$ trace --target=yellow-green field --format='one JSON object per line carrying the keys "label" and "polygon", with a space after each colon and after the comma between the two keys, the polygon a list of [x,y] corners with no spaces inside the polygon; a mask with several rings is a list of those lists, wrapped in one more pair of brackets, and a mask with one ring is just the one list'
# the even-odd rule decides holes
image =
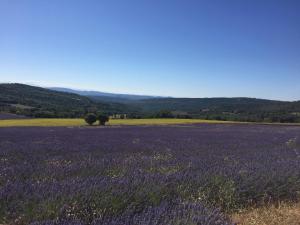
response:
{"label": "yellow-green field", "polygon": [[[9,127],[30,126],[85,126],[87,125],[83,119],[60,119],[54,118],[56,119],[18,119],[0,120],[0,127]],[[108,125],[164,125],[181,124],[204,123],[230,123],[225,121],[204,120],[198,119],[111,119]]]}
{"label": "yellow-green field", "polygon": [[[249,124],[282,125],[290,125],[299,126],[299,123],[263,123],[245,122],[223,121],[214,120],[192,119],[160,119],[154,118],[156,119],[111,119],[107,125],[168,125],[193,124],[200,123],[223,124]],[[47,119],[41,118],[34,118],[32,119],[14,119],[0,120],[0,127],[29,127],[36,126],[40,127],[57,126],[67,126],[65,127],[74,126],[88,126],[83,119],[67,119],[51,118]],[[97,125],[98,123],[93,124]]]}

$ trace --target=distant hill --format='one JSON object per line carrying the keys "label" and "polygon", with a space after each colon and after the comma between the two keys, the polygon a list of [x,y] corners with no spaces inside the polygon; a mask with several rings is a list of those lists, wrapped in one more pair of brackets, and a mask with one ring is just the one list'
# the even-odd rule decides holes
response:
{"label": "distant hill", "polygon": [[242,110],[249,111],[266,108],[276,105],[277,106],[284,104],[284,105],[289,103],[284,102],[269,100],[250,98],[166,98],[162,99],[152,99],[142,100],[134,103],[138,105],[142,106],[144,110],[149,111],[156,111],[162,109],[173,111],[177,110],[186,111],[192,113],[196,113],[204,111],[215,111],[222,110],[220,111]]}
{"label": "distant hill", "polygon": [[169,112],[174,115],[198,118],[210,119],[229,120],[261,122],[300,122],[300,102],[290,102],[269,100],[252,98],[164,98],[160,99],[147,99],[129,103],[134,107],[138,107],[145,113],[164,111]]}
{"label": "distant hill", "polygon": [[125,114],[131,118],[171,117],[184,118],[198,118],[220,120],[263,122],[300,122],[300,101],[292,102],[267,100],[263,99],[247,98],[167,98],[146,96],[126,95],[115,94],[90,91],[77,91],[70,89],[61,88],[53,90],[21,84],[0,84],[0,112],[6,112],[35,117],[82,117],[88,112],[97,112],[101,111],[110,114]]}
{"label": "distant hill", "polygon": [[73,93],[84,96],[88,96],[91,97],[91,96],[96,99],[105,101],[122,102],[141,100],[148,99],[158,98],[162,98],[163,97],[155,96],[140,95],[124,94],[119,94],[103,92],[95,91],[91,91],[77,90],[68,88],[54,87],[50,87],[52,88],[48,88],[48,89],[62,92]]}
{"label": "distant hill", "polygon": [[17,84],[0,84],[0,111],[14,113],[36,117],[81,117],[90,111],[103,111],[109,113],[120,113],[124,110],[128,111],[127,106],[115,103],[107,103],[97,102],[87,97],[76,94],[56,91],[43,88],[15,83]]}

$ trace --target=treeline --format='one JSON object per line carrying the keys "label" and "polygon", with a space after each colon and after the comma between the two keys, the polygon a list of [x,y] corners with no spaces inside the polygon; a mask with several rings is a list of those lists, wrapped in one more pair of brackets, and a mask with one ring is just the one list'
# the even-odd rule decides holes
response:
{"label": "treeline", "polygon": [[54,107],[48,108],[41,107],[29,108],[25,107],[21,105],[11,105],[7,104],[7,105],[2,104],[0,107],[0,111],[14,114],[19,115],[23,115],[28,117],[43,118],[80,118],[82,117],[90,111],[88,109],[84,110],[80,109],[76,110],[77,109],[63,109]]}
{"label": "treeline", "polygon": [[259,122],[298,123],[300,122],[300,102],[289,102],[268,100],[249,98],[203,98],[199,99],[185,98],[167,98],[163,99],[149,99],[133,103],[133,105],[139,106],[142,109],[143,115],[149,118],[194,118],[212,120],[236,121],[249,122]]}
{"label": "treeline", "polygon": [[221,112],[223,113],[213,113],[215,112],[207,113],[190,114],[188,113],[179,113],[175,111],[174,112],[166,110],[162,110],[154,113],[147,113],[127,114],[127,118],[166,118],[189,119],[198,119],[213,120],[228,121],[251,122],[277,123],[300,123],[300,115],[296,115],[288,113],[248,113],[240,114]]}
{"label": "treeline", "polygon": [[205,115],[195,115],[194,118],[199,118],[211,120],[235,121],[246,122],[257,122],[274,123],[272,122],[281,123],[300,123],[300,116],[292,115],[288,113],[286,114],[267,113],[247,114],[225,114],[221,113],[223,114],[208,114],[204,116]]}

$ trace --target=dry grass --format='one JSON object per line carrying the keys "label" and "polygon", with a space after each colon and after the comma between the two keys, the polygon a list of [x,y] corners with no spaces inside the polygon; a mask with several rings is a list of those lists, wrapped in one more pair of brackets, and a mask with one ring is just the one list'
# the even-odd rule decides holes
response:
{"label": "dry grass", "polygon": [[[86,126],[84,119],[60,119],[54,118],[52,119],[14,119],[0,120],[0,127],[4,127],[37,126]],[[166,125],[183,124],[204,123],[232,123],[234,122],[218,121],[211,120],[191,119],[111,119],[107,125]]]}
{"label": "dry grass", "polygon": [[232,218],[235,223],[239,225],[300,225],[300,203],[294,204],[285,204],[283,203],[278,206],[277,207],[273,206],[258,208],[250,210],[237,214],[233,215]]}

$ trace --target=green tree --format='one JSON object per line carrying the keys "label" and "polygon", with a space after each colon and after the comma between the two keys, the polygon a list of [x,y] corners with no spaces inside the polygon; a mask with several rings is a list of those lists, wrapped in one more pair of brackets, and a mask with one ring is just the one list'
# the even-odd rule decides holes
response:
{"label": "green tree", "polygon": [[171,111],[166,110],[162,110],[156,114],[156,117],[159,118],[174,118],[174,116]]}
{"label": "green tree", "polygon": [[90,113],[86,115],[84,119],[85,119],[86,123],[89,123],[87,124],[91,125],[97,121],[97,118],[95,114],[91,113]]}
{"label": "green tree", "polygon": [[106,122],[110,121],[109,120],[109,116],[102,114],[100,114],[98,115],[99,125],[101,125],[105,126]]}

